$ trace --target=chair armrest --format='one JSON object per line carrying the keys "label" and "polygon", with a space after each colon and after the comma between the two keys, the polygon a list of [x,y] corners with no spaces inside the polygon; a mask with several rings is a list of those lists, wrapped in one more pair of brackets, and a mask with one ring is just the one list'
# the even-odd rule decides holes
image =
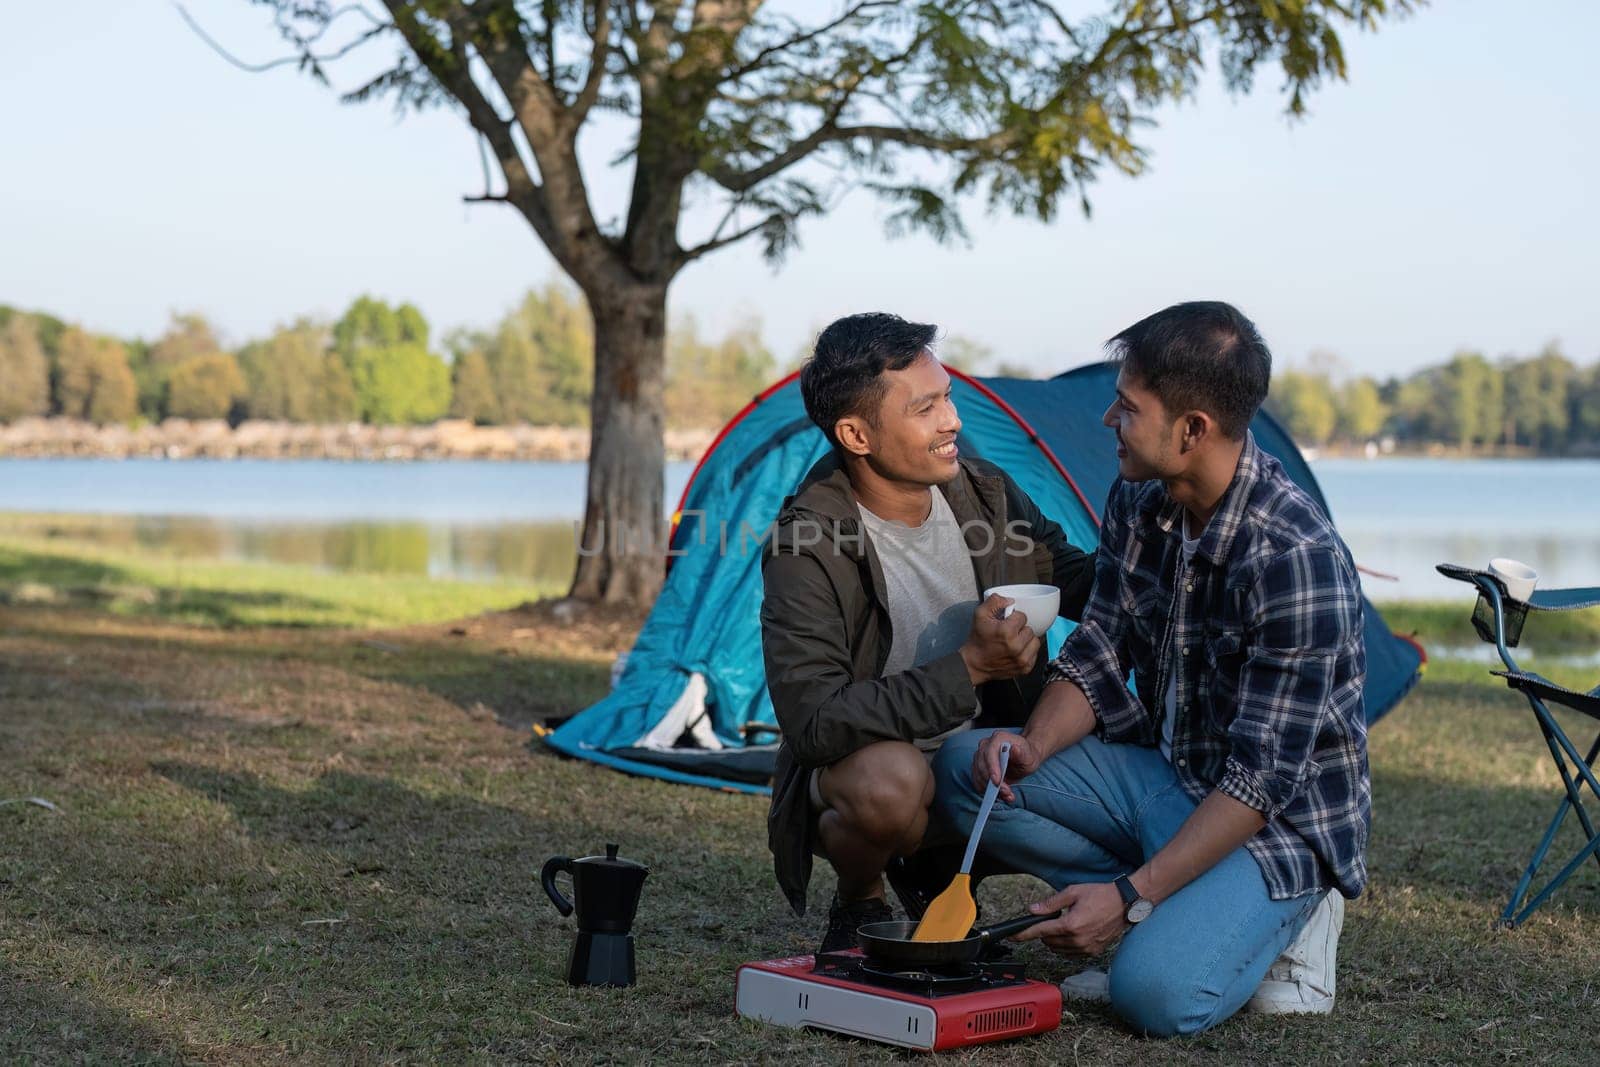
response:
{"label": "chair armrest", "polygon": [[[1500,579],[1485,570],[1453,564],[1438,564],[1435,569],[1444,576],[1473,585],[1479,594],[1470,619],[1475,630],[1483,641],[1502,647],[1501,656],[1508,666],[1515,666],[1504,650],[1517,647],[1529,608],[1527,604],[1512,599],[1507,595],[1504,584]],[[1500,605],[1500,618],[1497,622],[1495,609],[1490,598],[1492,594]]]}

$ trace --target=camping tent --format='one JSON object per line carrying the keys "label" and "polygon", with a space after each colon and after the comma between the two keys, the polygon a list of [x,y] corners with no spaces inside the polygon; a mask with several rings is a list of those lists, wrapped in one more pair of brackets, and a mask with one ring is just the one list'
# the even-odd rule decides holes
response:
{"label": "camping tent", "polygon": [[[555,750],[627,771],[716,788],[766,793],[775,751],[776,722],[765,684],[759,632],[763,538],[785,498],[829,447],[804,412],[797,377],[790,375],[754,399],[714,440],[690,478],[674,520],[666,582],[610,695],[576,715],[544,738]],[[1114,450],[1100,418],[1114,394],[1115,366],[1098,362],[1044,381],[971,377],[952,370],[952,391],[963,422],[959,448],[1003,467],[1075,544],[1091,552],[1098,541],[1098,512],[1117,473]],[[1367,678],[1364,709],[1369,724],[1389,710],[1416,682],[1424,657],[1415,642],[1394,636],[1369,602],[1366,606]],[[1289,476],[1327,509],[1311,471],[1284,429],[1263,411],[1251,425],[1258,444],[1279,459]],[[1072,626],[1061,619],[1046,637],[1052,655]]]}

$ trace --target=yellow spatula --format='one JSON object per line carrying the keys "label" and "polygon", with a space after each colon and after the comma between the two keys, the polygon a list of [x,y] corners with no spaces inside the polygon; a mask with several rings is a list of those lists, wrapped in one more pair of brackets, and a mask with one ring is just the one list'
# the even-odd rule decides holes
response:
{"label": "yellow spatula", "polygon": [[[970,873],[982,831],[997,797],[999,783],[991,780],[987,785],[959,872],[948,887],[931,902],[914,932],[912,940],[916,942],[952,941],[967,938],[978,913],[971,891]],[[1000,746],[1000,778],[1004,780],[1011,746],[1007,743]]]}

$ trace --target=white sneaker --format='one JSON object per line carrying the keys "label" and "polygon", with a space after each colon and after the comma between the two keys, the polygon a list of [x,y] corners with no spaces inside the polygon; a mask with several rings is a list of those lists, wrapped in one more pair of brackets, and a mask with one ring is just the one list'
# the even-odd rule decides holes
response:
{"label": "white sneaker", "polygon": [[1098,1003],[1110,1003],[1108,971],[1098,968],[1090,968],[1066,978],[1060,985],[1063,996],[1068,999]]}
{"label": "white sneaker", "polygon": [[1344,920],[1345,900],[1337,890],[1332,890],[1317,905],[1301,930],[1269,970],[1266,977],[1246,1005],[1246,1010],[1268,1014],[1306,1013],[1327,1014],[1332,1012],[1335,998],[1335,979],[1337,947]]}

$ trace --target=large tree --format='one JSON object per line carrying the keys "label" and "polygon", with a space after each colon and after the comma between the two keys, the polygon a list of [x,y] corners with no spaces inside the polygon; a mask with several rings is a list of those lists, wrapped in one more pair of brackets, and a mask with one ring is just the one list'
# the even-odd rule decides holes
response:
{"label": "large tree", "polygon": [[[757,240],[774,260],[793,245],[800,220],[826,211],[850,188],[864,188],[892,203],[891,231],[921,229],[943,239],[965,236],[956,202],[971,193],[996,208],[1049,220],[1065,195],[1079,197],[1104,167],[1137,175],[1146,161],[1135,134],[1164,103],[1192,95],[1209,54],[1229,88],[1245,91],[1263,66],[1279,67],[1291,112],[1302,112],[1307,92],[1346,71],[1339,33],[1414,6],[1411,0],[1106,0],[1103,13],[1084,18],[1049,0],[837,0],[803,3],[732,0],[382,0],[381,5],[322,0],[251,0],[270,8],[299,68],[326,82],[329,63],[372,41],[399,44],[395,64],[345,95],[356,102],[388,95],[404,107],[451,106],[475,128],[498,170],[501,189],[472,199],[501,202],[520,214],[584,294],[594,318],[594,382],[584,538],[572,595],[613,601],[649,599],[659,586],[663,559],[637,536],[662,522],[663,387],[668,291],[678,273],[699,258],[743,240]],[[616,213],[596,207],[578,150],[579,135],[602,111],[626,124],[633,178],[628,200]],[[716,206],[720,222],[698,234],[685,233],[685,204],[690,195]]]}

